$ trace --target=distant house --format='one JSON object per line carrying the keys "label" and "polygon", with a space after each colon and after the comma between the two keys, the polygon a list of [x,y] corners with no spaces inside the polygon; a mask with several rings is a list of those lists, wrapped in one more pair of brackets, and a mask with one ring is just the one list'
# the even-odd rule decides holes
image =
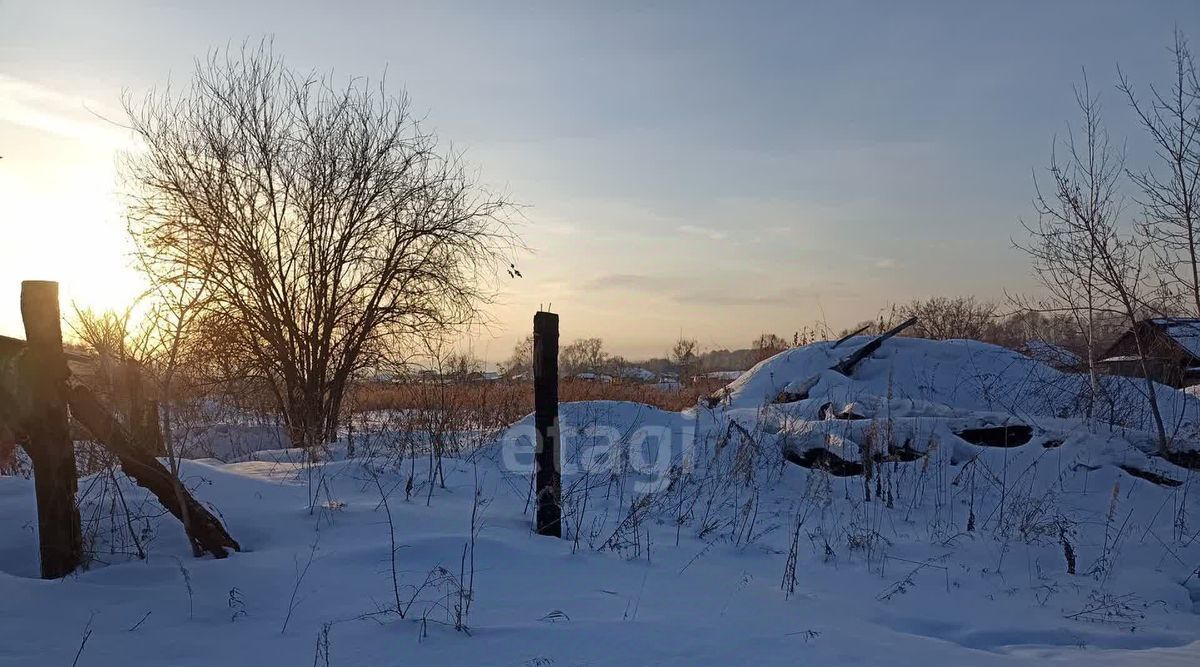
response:
{"label": "distant house", "polygon": [[627,366],[618,368],[616,372],[617,377],[626,380],[637,382],[653,382],[657,379],[657,375],[653,371],[640,367]]}
{"label": "distant house", "polygon": [[678,374],[671,372],[664,372],[659,376],[658,381],[651,385],[659,390],[670,391],[678,390],[682,387]]}
{"label": "distant house", "polygon": [[613,377],[610,375],[588,371],[576,374],[574,377],[579,380],[608,384],[613,382]]}
{"label": "distant house", "polygon": [[378,384],[399,384],[402,382],[402,378],[392,373],[381,372],[370,376],[369,381]]}
{"label": "distant house", "polygon": [[1106,371],[1114,374],[1142,378],[1142,365],[1134,332],[1138,334],[1145,352],[1147,370],[1152,380],[1175,387],[1183,387],[1200,384],[1200,318],[1152,318],[1138,322],[1136,330],[1131,329],[1118,338],[1105,353],[1099,363]]}
{"label": "distant house", "polygon": [[481,382],[491,382],[503,379],[503,375],[499,372],[493,371],[477,371],[469,374],[467,378],[471,381]]}
{"label": "distant house", "polygon": [[700,381],[705,380],[730,382],[739,378],[745,371],[732,370],[734,371],[712,371],[699,374],[693,377],[693,381]]}

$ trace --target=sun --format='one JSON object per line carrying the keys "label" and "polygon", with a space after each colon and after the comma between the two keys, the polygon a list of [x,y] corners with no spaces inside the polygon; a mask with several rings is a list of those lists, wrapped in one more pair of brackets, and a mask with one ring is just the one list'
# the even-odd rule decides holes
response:
{"label": "sun", "polygon": [[0,334],[23,336],[19,310],[19,291],[21,280],[53,280],[60,283],[60,306],[67,321],[76,308],[123,311],[130,306],[145,289],[146,282],[131,263],[132,244],[126,232],[116,188],[112,152],[99,155],[84,154],[52,165],[30,160],[17,169],[17,156],[7,156],[0,163],[0,220],[6,239],[0,246]]}

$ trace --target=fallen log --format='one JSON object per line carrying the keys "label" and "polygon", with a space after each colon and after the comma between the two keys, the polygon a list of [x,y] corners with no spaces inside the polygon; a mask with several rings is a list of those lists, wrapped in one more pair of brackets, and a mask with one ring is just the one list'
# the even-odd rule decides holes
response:
{"label": "fallen log", "polygon": [[1176,487],[1181,486],[1183,482],[1154,472],[1123,464],[1118,467],[1132,476],[1140,478],[1160,486],[1171,487]]}
{"label": "fallen log", "polygon": [[209,553],[217,558],[226,558],[229,550],[240,551],[240,546],[229,534],[217,518],[195,499],[157,458],[133,438],[125,428],[86,386],[76,384],[68,389],[68,403],[72,415],[103,445],[117,456],[123,472],[137,484],[153,493],[162,505],[184,524],[195,554]]}
{"label": "fallen log", "polygon": [[[801,451],[791,448],[784,448],[784,457],[786,461],[803,468],[823,470],[836,477],[849,477],[862,475],[864,471],[863,462],[847,460],[822,447],[816,447]],[[886,452],[877,452],[870,458],[875,464],[892,463],[908,463],[923,459],[927,455],[913,448],[907,439],[901,446],[889,445]]]}
{"label": "fallen log", "polygon": [[1196,450],[1169,450],[1161,454],[1162,458],[1180,467],[1192,470],[1200,470],[1200,451]]}
{"label": "fallen log", "polygon": [[855,461],[848,461],[823,448],[813,448],[800,452],[789,450],[784,451],[785,460],[801,467],[810,469],[823,470],[836,477],[848,477],[861,475],[863,471],[862,463]]}

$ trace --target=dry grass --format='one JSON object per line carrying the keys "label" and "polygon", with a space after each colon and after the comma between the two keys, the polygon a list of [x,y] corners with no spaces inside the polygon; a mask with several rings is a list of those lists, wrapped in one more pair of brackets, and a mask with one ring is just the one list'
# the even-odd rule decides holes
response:
{"label": "dry grass", "polygon": [[[509,424],[516,421],[533,411],[533,388],[530,382],[465,382],[446,384],[409,383],[386,385],[377,384],[360,387],[354,393],[351,402],[353,412],[427,408],[431,402],[431,394],[436,394],[436,401],[445,405],[486,411],[499,423]],[[560,402],[607,400],[639,402],[670,411],[679,411],[695,405],[698,400],[724,385],[723,381],[704,381],[688,384],[676,390],[666,390],[645,384],[616,382],[607,384],[580,380],[563,380],[560,385]]]}

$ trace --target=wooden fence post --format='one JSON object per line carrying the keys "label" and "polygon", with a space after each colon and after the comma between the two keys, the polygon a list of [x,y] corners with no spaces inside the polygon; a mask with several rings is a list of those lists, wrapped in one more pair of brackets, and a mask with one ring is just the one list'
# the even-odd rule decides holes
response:
{"label": "wooden fence post", "polygon": [[158,403],[146,397],[141,364],[133,359],[126,359],[124,366],[125,386],[128,402],[128,428],[137,443],[154,456],[165,456],[166,452],[160,424]]}
{"label": "wooden fence post", "polygon": [[534,316],[534,349],[533,353],[536,443],[535,454],[536,530],[539,535],[561,537],[561,473],[559,464],[558,392],[558,358],[559,316],[554,313],[539,311]]}
{"label": "wooden fence post", "polygon": [[68,575],[83,563],[83,551],[80,516],[76,500],[78,482],[74,448],[69,429],[66,396],[66,383],[69,373],[63,349],[57,283],[50,281],[23,281],[21,291],[21,310],[27,341],[22,370],[22,379],[29,392],[29,409],[25,423],[28,439],[28,449],[33,465],[38,515],[41,575],[46,580]]}

